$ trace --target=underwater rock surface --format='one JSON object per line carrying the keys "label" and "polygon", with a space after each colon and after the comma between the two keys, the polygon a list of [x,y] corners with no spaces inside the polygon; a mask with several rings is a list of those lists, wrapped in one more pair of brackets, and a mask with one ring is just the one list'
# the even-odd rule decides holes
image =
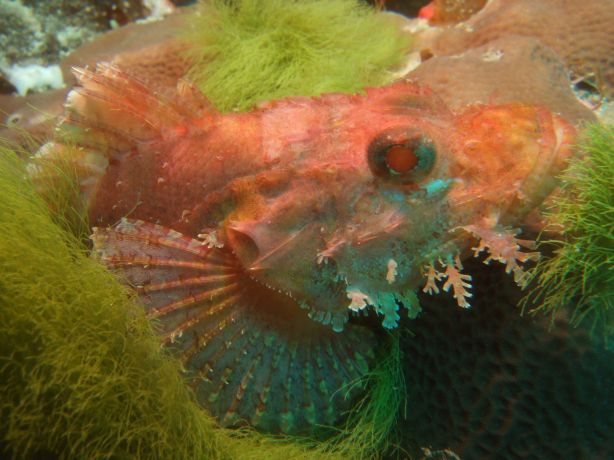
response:
{"label": "underwater rock surface", "polygon": [[400,418],[399,428],[412,443],[440,448],[448,447],[463,459],[539,460],[550,459],[612,459],[614,454],[614,353],[595,347],[586,329],[571,327],[564,314],[559,315],[550,328],[550,318],[521,316],[517,303],[525,295],[498,266],[486,266],[476,259],[467,262],[467,270],[476,280],[472,310],[457,309],[451,299],[421,297],[424,313],[406,326],[415,334],[403,341],[401,346],[406,357],[405,372],[407,387],[407,419]]}
{"label": "underwater rock surface", "polygon": [[536,38],[555,51],[572,71],[575,78],[593,81],[605,95],[611,94],[614,89],[614,0],[519,0],[515,1],[501,0],[490,0],[484,8],[463,22],[453,27],[441,27],[419,33],[418,49],[426,49],[436,56],[445,55],[455,55],[506,36],[516,35]]}
{"label": "underwater rock surface", "polygon": [[[60,60],[81,45],[101,33],[124,25],[152,14],[160,15],[171,11],[172,5],[164,0],[157,1],[139,0],[103,0],[94,2],[81,0],[47,0],[43,1],[29,0],[0,0],[0,71],[13,77],[15,85],[19,87],[25,66],[39,66],[42,71],[49,66],[57,66]],[[32,82],[20,94],[25,95],[28,89],[43,90],[46,86]],[[47,87],[56,88],[61,86],[61,77],[59,82],[48,83]]]}

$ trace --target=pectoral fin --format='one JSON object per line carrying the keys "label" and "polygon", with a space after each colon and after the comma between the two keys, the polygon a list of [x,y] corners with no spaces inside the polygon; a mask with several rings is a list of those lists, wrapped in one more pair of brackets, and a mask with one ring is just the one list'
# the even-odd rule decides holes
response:
{"label": "pectoral fin", "polygon": [[199,402],[226,426],[235,426],[246,422],[266,431],[291,433],[308,432],[318,425],[333,425],[350,406],[359,389],[344,390],[366,373],[372,360],[376,340],[372,332],[360,326],[350,325],[341,333],[335,333],[329,327],[314,323],[289,297],[267,289],[249,279],[232,253],[222,248],[210,247],[170,229],[141,221],[124,219],[112,229],[93,229],[94,252],[101,261],[124,276],[136,289],[149,317],[156,320],[164,342],[175,351],[182,361]]}

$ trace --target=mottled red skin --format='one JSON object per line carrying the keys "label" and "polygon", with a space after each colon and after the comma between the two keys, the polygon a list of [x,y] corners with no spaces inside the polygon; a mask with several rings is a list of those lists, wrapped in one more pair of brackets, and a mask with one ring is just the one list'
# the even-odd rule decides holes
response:
{"label": "mottled red skin", "polygon": [[[113,69],[97,74],[83,73],[81,80],[83,87],[70,97],[67,105],[77,114],[132,137],[117,140],[102,136],[110,163],[90,189],[90,218],[93,226],[112,225],[125,216],[163,225],[195,238],[202,233],[215,231],[225,250],[232,251],[250,278],[286,293],[340,331],[347,318],[348,294],[359,292],[365,302],[379,305],[386,327],[393,327],[397,318],[395,299],[405,303],[422,283],[424,265],[465,251],[474,240],[454,229],[475,224],[491,229],[505,225],[518,226],[527,213],[536,207],[553,188],[553,180],[571,151],[574,129],[545,109],[525,105],[477,106],[455,115],[429,90],[405,82],[366,91],[364,95],[327,95],[317,98],[292,98],[270,103],[248,113],[222,115],[212,110],[201,96],[179,94],[166,103]],[[368,152],[376,137],[386,145],[402,144],[414,138],[435,150],[432,169],[411,171],[404,176],[374,171]],[[183,106],[194,105],[191,116],[177,115]],[[108,108],[111,91],[114,98],[114,111]]]}

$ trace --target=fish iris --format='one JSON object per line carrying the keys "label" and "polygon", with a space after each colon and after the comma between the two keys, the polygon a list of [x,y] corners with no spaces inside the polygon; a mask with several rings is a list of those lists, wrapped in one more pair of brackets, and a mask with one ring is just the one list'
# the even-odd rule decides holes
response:
{"label": "fish iris", "polygon": [[415,184],[423,180],[433,168],[436,157],[435,147],[431,141],[413,130],[401,129],[396,128],[382,133],[371,142],[368,149],[368,159],[371,170],[375,175],[393,182],[403,184]]}

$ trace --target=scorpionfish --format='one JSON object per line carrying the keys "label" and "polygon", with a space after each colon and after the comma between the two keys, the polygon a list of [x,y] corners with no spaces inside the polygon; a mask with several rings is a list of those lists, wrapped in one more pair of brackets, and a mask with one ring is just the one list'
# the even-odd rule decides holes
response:
{"label": "scorpionfish", "polygon": [[226,427],[247,423],[266,431],[296,433],[335,423],[361,391],[358,384],[374,362],[383,329],[362,317],[380,318],[384,328],[396,328],[403,313],[413,319],[420,311],[415,291],[451,291],[460,307],[470,307],[470,276],[462,272],[462,261],[473,249],[506,264],[519,283],[525,282],[521,263],[537,255],[520,248],[531,243],[516,238],[520,224],[556,187],[555,177],[571,154],[576,131],[568,122],[540,107],[519,104],[471,106],[455,114],[431,91],[407,81],[365,90],[363,94],[328,94],[317,97],[293,97],[266,103],[247,113],[219,113],[191,84],[181,81],[172,92],[160,93],[111,65],[100,64],[95,71],[75,69],[79,84],[69,95],[59,130],[67,135],[43,146],[38,156],[52,159],[70,149],[93,230],[93,252],[105,265],[119,272],[135,290],[166,345],[178,355],[198,401]]}

